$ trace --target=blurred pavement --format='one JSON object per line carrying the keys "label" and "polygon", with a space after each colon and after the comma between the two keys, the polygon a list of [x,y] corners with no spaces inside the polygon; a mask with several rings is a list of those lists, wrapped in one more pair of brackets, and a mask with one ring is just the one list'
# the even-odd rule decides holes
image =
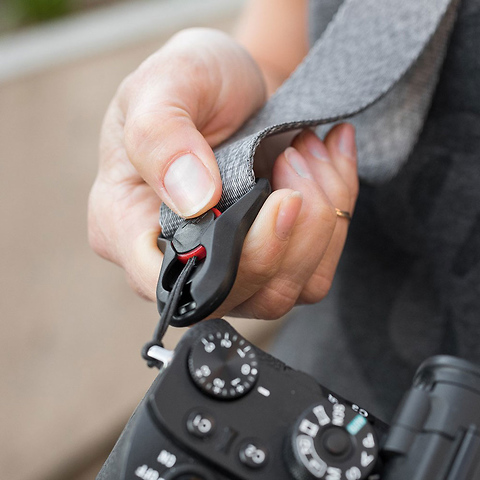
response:
{"label": "blurred pavement", "polygon": [[[48,63],[48,68],[26,69],[0,83],[0,215],[2,227],[0,239],[1,270],[0,376],[0,462],[3,478],[10,480],[92,480],[126,420],[152,381],[154,372],[146,368],[139,354],[140,348],[150,337],[157,319],[155,306],[136,297],[130,290],[120,269],[95,256],[88,247],[86,224],[87,197],[97,169],[97,142],[103,114],[120,81],[179,27],[198,24],[190,19],[186,24],[178,23],[151,36],[132,38],[130,44],[109,45],[108,51],[73,56],[75,60]],[[266,340],[274,325],[251,321],[240,321],[243,331],[258,344]],[[235,14],[230,7],[227,14],[219,11],[207,24],[227,30],[231,28]],[[181,331],[170,332],[168,343],[173,346]]]}

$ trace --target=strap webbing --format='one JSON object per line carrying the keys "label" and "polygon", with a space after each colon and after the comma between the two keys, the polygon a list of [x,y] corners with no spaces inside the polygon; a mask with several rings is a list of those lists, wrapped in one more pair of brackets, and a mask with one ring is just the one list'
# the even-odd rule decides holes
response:
{"label": "strap webbing", "polygon": [[[223,183],[223,191],[219,206],[221,210],[226,209],[252,188],[255,182],[253,167],[255,153],[259,144],[265,137],[291,130],[331,123],[358,114],[356,120],[362,124],[362,132],[358,137],[360,157],[360,172],[372,181],[380,180],[392,173],[386,167],[376,179],[377,168],[367,160],[378,159],[389,164],[392,155],[405,160],[417,137],[429,104],[430,96],[424,94],[433,91],[460,0],[344,0],[320,38],[297,69],[270,99],[261,111],[226,143],[215,151]],[[167,239],[172,237],[181,219],[163,204],[161,211],[162,232]],[[391,135],[386,142],[381,131],[390,126],[395,131],[407,129],[398,139]]]}

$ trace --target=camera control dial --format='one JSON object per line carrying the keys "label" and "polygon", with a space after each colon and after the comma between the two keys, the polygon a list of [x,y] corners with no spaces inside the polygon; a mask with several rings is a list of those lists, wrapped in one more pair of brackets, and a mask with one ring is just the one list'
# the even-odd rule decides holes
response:
{"label": "camera control dial", "polygon": [[342,403],[332,395],[306,410],[297,421],[287,447],[287,461],[289,469],[296,480],[326,479],[345,480],[359,480],[367,478],[376,463],[378,455],[377,441],[372,427],[367,419],[368,413],[356,406]]}
{"label": "camera control dial", "polygon": [[188,362],[190,375],[194,382],[203,392],[220,399],[233,399],[241,397],[250,391],[255,384],[259,374],[257,357],[253,346],[238,334],[226,332],[215,332],[202,337],[194,344],[190,353]]}

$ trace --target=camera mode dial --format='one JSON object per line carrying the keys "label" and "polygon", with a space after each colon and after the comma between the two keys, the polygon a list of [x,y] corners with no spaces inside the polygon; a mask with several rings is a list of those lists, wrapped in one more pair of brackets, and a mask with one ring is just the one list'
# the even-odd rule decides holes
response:
{"label": "camera mode dial", "polygon": [[355,405],[350,406],[341,402],[332,395],[309,408],[299,418],[295,426],[287,448],[287,460],[289,469],[296,480],[326,479],[345,480],[359,480],[367,478],[376,463],[378,455],[377,441],[372,427],[367,418],[369,414]]}
{"label": "camera mode dial", "polygon": [[221,332],[215,332],[202,337],[194,345],[190,353],[188,362],[190,374],[194,382],[203,392],[220,399],[233,399],[241,397],[250,391],[258,378],[258,360],[253,346],[237,333]]}

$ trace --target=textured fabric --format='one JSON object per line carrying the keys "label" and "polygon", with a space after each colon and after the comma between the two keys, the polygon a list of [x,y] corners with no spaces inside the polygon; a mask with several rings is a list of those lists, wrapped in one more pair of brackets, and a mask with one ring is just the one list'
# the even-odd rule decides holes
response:
{"label": "textured fabric", "polygon": [[[328,26],[323,22],[323,33],[302,63],[259,113],[249,122],[224,146],[215,152],[223,181],[223,191],[219,207],[225,209],[250,190],[255,180],[253,165],[255,152],[261,140],[268,136],[297,128],[329,123],[361,112],[384,96],[386,104],[367,117],[371,122],[371,130],[358,145],[368,153],[361,158],[381,160],[383,165],[394,165],[389,169],[379,169],[369,164],[361,165],[361,172],[372,180],[383,180],[398,169],[399,159],[406,158],[418,134],[429,101],[428,89],[433,87],[456,11],[457,0],[430,0],[426,2],[415,0],[344,0],[338,8],[332,0],[328,0],[325,5],[329,10],[325,18],[333,17]],[[171,238],[181,220],[166,207],[162,206],[161,218],[162,232],[166,238]],[[386,121],[393,132],[406,130],[410,135],[405,143],[405,133],[391,135],[395,143],[385,141],[377,135]],[[386,95],[397,84],[395,95]],[[388,115],[392,111],[396,112],[394,116]],[[410,68],[417,63],[419,68]]]}
{"label": "textured fabric", "polygon": [[378,185],[361,185],[360,194],[348,238],[331,293],[320,304],[293,310],[272,352],[289,364],[313,374],[317,379],[340,394],[357,401],[388,421],[404,391],[409,387],[415,370],[424,359],[434,354],[451,354],[480,363],[480,35],[480,0],[463,0],[432,103],[418,141],[406,162],[394,177]]}
{"label": "textured fabric", "polygon": [[318,39],[322,36],[332,19],[335,15],[342,4],[344,0],[319,0],[308,2],[308,18],[315,20],[309,22],[309,36],[310,44],[314,45]]}

